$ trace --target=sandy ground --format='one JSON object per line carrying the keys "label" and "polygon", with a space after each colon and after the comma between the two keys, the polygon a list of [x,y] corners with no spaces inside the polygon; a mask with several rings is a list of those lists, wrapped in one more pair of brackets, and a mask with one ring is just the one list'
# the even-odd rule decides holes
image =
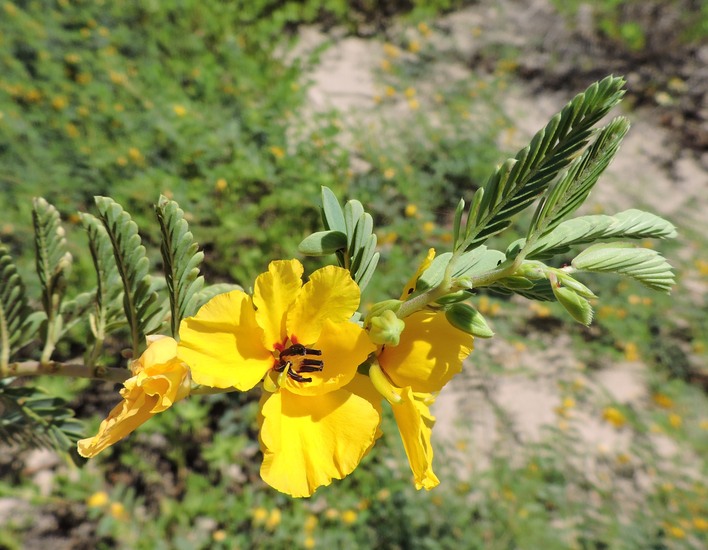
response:
{"label": "sandy ground", "polygon": [[[574,381],[589,388],[600,402],[615,401],[637,407],[649,401],[645,366],[640,362],[617,362],[589,375],[584,372],[567,335],[560,331],[559,335],[537,335],[542,345],[519,349],[499,334],[492,340],[476,342],[477,349],[467,363],[465,371],[444,388],[433,410],[437,417],[435,448],[450,457],[452,448],[464,450],[458,457],[471,469],[485,466],[492,448],[502,443],[511,447],[541,438],[545,426],[559,426],[559,417],[555,409],[561,404],[560,381]],[[585,211],[613,213],[632,207],[645,209],[667,217],[681,229],[705,228],[705,212],[708,207],[708,159],[680,147],[675,132],[662,127],[652,109],[625,112],[617,109],[612,116],[623,114],[631,120],[633,127],[616,158],[585,205]],[[445,65],[433,71],[451,78],[461,77],[473,70],[468,62],[491,44],[509,44],[530,49],[549,37],[535,34],[528,21],[538,21],[542,32],[549,9],[547,0],[534,0],[530,2],[484,2],[442,18],[438,26],[448,31],[442,48],[448,48]],[[332,43],[311,75],[310,108],[316,111],[334,108],[354,119],[381,123],[380,112],[373,113],[374,96],[381,91],[374,74],[378,62],[383,56],[381,43],[347,36]],[[507,113],[517,121],[514,148],[521,147],[577,92],[537,91],[538,85],[517,80],[499,100]],[[571,414],[589,455],[596,457],[626,451],[629,438],[603,421],[597,410],[576,409]],[[677,292],[690,292],[698,303],[706,303],[706,280],[685,280]],[[327,39],[314,29],[305,29],[297,54],[307,50]],[[501,366],[503,374],[482,376],[474,366],[479,359]],[[671,454],[678,450],[668,439],[657,435],[653,440],[658,452]],[[394,104],[388,117],[405,116]],[[678,252],[688,258],[694,253],[688,246]]]}

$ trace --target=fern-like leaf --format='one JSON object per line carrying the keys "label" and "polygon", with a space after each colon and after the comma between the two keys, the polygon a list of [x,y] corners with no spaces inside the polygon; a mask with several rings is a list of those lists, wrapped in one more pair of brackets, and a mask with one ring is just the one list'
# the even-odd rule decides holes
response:
{"label": "fern-like leaf", "polygon": [[[486,239],[508,227],[513,216],[527,207],[540,196],[558,175],[585,147],[595,131],[592,127],[622,98],[624,79],[608,77],[591,86],[568,103],[564,109],[553,117],[547,126],[536,134],[529,145],[517,153],[516,157],[505,162],[495,172],[484,187],[476,192],[483,195],[480,201],[473,199],[464,238],[455,235],[453,240],[466,250],[472,249],[483,243]],[[476,213],[471,220],[473,207]]]}
{"label": "fern-like leaf", "polygon": [[99,213],[99,217],[105,228],[112,245],[117,270],[124,287],[123,304],[130,331],[134,357],[137,357],[145,336],[157,330],[162,322],[157,294],[154,290],[149,272],[150,267],[145,248],[142,244],[137,225],[120,205],[110,198],[97,196],[95,200]]}
{"label": "fern-like leaf", "polygon": [[14,444],[29,448],[51,448],[64,452],[71,452],[83,433],[83,424],[74,417],[74,413],[63,399],[48,396],[44,391],[33,387],[19,387],[11,386],[13,379],[0,380],[0,441],[7,444]]}
{"label": "fern-like leaf", "polygon": [[558,225],[561,221],[577,209],[586,199],[602,173],[614,157],[622,140],[629,129],[629,122],[622,117],[618,117],[607,126],[601,130],[589,148],[585,150],[579,158],[572,162],[571,166],[559,180],[552,186],[548,188],[546,195],[539,205],[529,228],[527,240],[531,242],[538,236],[548,232]]}
{"label": "fern-like leaf", "polygon": [[552,231],[548,233],[534,243],[527,252],[526,257],[530,259],[548,259],[560,254],[566,253],[574,246],[604,241],[621,239],[674,238],[676,234],[675,227],[665,219],[650,213],[634,209],[630,209],[614,215],[595,215],[583,216],[562,222]]}
{"label": "fern-like leaf", "polygon": [[0,373],[4,373],[8,366],[9,360],[23,342],[23,326],[29,313],[24,285],[11,256],[5,246],[0,245]]}
{"label": "fern-like leaf", "polygon": [[171,201],[161,195],[155,209],[160,226],[162,237],[161,250],[166,281],[169,292],[171,315],[171,328],[173,336],[177,335],[180,323],[183,317],[190,316],[196,311],[197,295],[204,283],[204,278],[199,275],[199,265],[203,258],[204,253],[198,250],[198,246],[188,228],[188,224],[184,217],[184,213],[175,201]]}
{"label": "fern-like leaf", "polygon": [[574,258],[571,265],[579,271],[614,273],[631,277],[648,287],[652,289],[669,293],[675,282],[671,266],[659,253],[654,250],[645,248],[636,248],[626,243],[610,243],[591,246]]}

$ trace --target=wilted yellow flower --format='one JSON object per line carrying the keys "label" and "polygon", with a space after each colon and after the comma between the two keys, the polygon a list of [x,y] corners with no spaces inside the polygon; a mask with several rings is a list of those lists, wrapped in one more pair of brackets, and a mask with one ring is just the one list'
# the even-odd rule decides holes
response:
{"label": "wilted yellow flower", "polygon": [[119,166],[123,167],[127,166],[128,162],[126,158],[122,156],[118,156],[116,160],[116,164],[120,165]]}
{"label": "wilted yellow flower", "polygon": [[626,423],[626,417],[618,408],[614,407],[606,407],[603,412],[603,419],[617,428],[623,427]]}
{"label": "wilted yellow flower", "polygon": [[148,347],[139,359],[132,362],[130,366],[133,376],[124,382],[124,387],[120,393],[124,400],[113,409],[101,424],[95,436],[78,441],[78,451],[81,456],[88,458],[95,456],[108,447],[127,436],[157,413],[162,412],[189,394],[191,383],[187,366],[176,357],[177,343],[174,339],[164,336],[152,337]]}
{"label": "wilted yellow flower", "polygon": [[99,491],[92,494],[87,500],[87,507],[103,507],[109,502],[109,498],[108,494],[104,491]]}
{"label": "wilted yellow flower", "polygon": [[349,509],[342,512],[341,518],[342,522],[348,525],[350,525],[356,522],[358,515],[356,511]]}
{"label": "wilted yellow flower", "polygon": [[387,501],[391,494],[389,490],[385,488],[380,490],[379,490],[376,496],[376,498],[380,501]]}

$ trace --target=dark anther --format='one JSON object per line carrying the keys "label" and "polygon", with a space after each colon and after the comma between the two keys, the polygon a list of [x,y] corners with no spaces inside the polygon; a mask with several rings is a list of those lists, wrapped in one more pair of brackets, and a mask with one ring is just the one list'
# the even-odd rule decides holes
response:
{"label": "dark anther", "polygon": [[[321,350],[311,348],[307,348],[301,344],[294,344],[280,353],[278,364],[273,368],[277,372],[283,372],[286,368],[289,377],[298,382],[311,382],[312,378],[302,376],[301,373],[318,372],[323,370],[324,364],[322,360],[306,357],[309,356],[322,356]],[[303,358],[299,360],[290,360],[285,358],[295,356]]]}

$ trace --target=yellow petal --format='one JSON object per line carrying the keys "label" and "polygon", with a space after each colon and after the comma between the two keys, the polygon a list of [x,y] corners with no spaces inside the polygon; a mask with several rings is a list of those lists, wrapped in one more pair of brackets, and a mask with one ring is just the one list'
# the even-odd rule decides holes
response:
{"label": "yellow petal", "polygon": [[417,282],[422,274],[431,264],[435,256],[435,248],[430,248],[425,259],[420,264],[416,272],[406,284],[399,300],[406,300],[415,290]]}
{"label": "yellow petal", "polygon": [[135,363],[139,368],[138,374],[125,381],[121,394],[123,401],[113,409],[102,423],[96,436],[78,441],[78,453],[85,457],[92,457],[129,434],[155,414],[163,411],[179,400],[188,395],[190,383],[189,371],[186,365],[176,357],[177,343],[171,338],[165,337],[151,342],[145,352]]}
{"label": "yellow petal", "polygon": [[[372,404],[379,415],[380,418],[382,414],[382,397],[381,395],[374,386],[368,376],[357,373],[352,381],[343,389],[348,390],[357,395],[364,398]],[[379,425],[374,439],[377,440],[384,434]]]}
{"label": "yellow petal", "polygon": [[416,489],[424,488],[428,490],[438,485],[439,481],[432,469],[433,453],[431,442],[432,428],[436,419],[430,414],[429,408],[425,403],[414,396],[410,388],[406,386],[401,393],[405,400],[400,404],[391,406],[394,414],[414,478]]}
{"label": "yellow petal", "polygon": [[297,297],[302,285],[303,266],[298,260],[280,260],[271,262],[268,267],[268,272],[263,273],[257,277],[254,287],[253,302],[256,308],[256,320],[264,332],[263,343],[266,348],[272,351],[286,340],[286,314]]}
{"label": "yellow petal", "polygon": [[264,481],[276,489],[294,497],[310,497],[318,487],[330,484],[333,479],[340,479],[350,474],[373,444],[380,419],[379,415],[369,400],[343,389],[314,398],[296,395],[284,390],[271,394],[265,394],[261,401],[261,424],[260,441],[264,457],[260,472]]}
{"label": "yellow petal", "polygon": [[284,387],[289,390],[300,395],[318,395],[339,389],[350,382],[354,377],[360,364],[366,360],[369,354],[374,352],[376,348],[363,329],[356,324],[348,321],[339,323],[325,320],[318,342],[311,345],[323,354],[312,358],[321,359],[324,365],[321,372],[302,373],[302,375],[312,379],[310,382],[297,382],[289,377],[285,377]]}
{"label": "yellow petal", "polygon": [[195,316],[183,320],[179,328],[180,341],[178,347],[178,357],[189,365],[193,380],[199,384],[220,388],[234,387],[243,391],[249,390],[256,385],[273,365],[273,355],[262,344],[263,331],[256,322],[255,314],[250,297],[241,291],[233,291],[215,296],[200,309]]}
{"label": "yellow petal", "polygon": [[309,280],[303,287],[287,317],[287,332],[289,336],[299,343],[306,345],[312,344],[318,340],[324,321],[330,320],[336,323],[348,321],[357,309],[360,299],[360,290],[346,269],[333,266],[327,266],[316,271],[311,275]]}
{"label": "yellow petal", "polygon": [[153,416],[151,410],[158,400],[158,396],[148,396],[140,389],[136,388],[132,391],[122,392],[124,400],[111,411],[106,419],[101,422],[97,435],[78,441],[78,451],[81,456],[88,458],[94,457],[106,448],[127,436],[143,423]]}
{"label": "yellow petal", "polygon": [[463,361],[472,351],[473,337],[455,328],[448,323],[444,313],[417,312],[406,318],[406,327],[401,335],[399,346],[385,346],[379,356],[379,363],[397,387],[411,386],[413,392],[438,392],[453,376],[461,371]]}

